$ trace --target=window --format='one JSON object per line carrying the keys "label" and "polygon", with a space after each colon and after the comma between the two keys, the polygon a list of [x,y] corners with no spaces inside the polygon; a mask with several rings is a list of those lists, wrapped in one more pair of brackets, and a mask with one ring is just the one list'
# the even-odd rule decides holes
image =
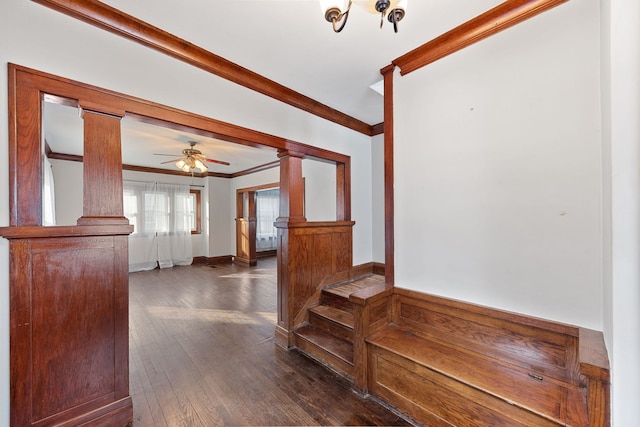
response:
{"label": "window", "polygon": [[277,247],[277,232],[274,223],[279,214],[279,188],[274,189],[260,190],[256,191],[256,247],[258,252],[270,250],[275,250]]}
{"label": "window", "polygon": [[139,218],[138,199],[134,190],[129,189],[125,189],[124,192],[123,209],[124,207],[124,216],[128,218],[130,223],[135,228],[132,234],[136,234],[140,231],[139,228]]}
{"label": "window", "polygon": [[201,234],[202,230],[201,225],[201,191],[196,189],[191,189],[190,192],[188,204],[188,217],[190,229],[192,234]]}
{"label": "window", "polygon": [[153,269],[158,265],[162,268],[171,267],[175,265],[189,265],[192,261],[192,250],[191,235],[192,226],[197,224],[193,218],[197,218],[197,197],[191,193],[188,185],[147,182],[123,181],[124,213],[134,227],[134,233],[129,236],[129,272]]}
{"label": "window", "polygon": [[169,198],[167,194],[159,191],[144,192],[145,219],[144,224],[144,231],[148,232],[165,233],[169,232],[170,217],[171,213],[171,207],[169,202]]}

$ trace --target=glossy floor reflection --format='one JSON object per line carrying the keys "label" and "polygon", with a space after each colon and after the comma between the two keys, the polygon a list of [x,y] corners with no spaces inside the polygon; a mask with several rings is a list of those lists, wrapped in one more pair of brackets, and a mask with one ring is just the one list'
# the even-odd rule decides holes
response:
{"label": "glossy floor reflection", "polygon": [[176,267],[171,269],[134,273],[130,275],[130,387],[134,408],[134,426],[214,426],[411,425],[372,400],[361,398],[353,392],[349,383],[295,351],[286,351],[274,344],[273,337],[276,320],[276,275],[275,258],[260,260],[258,266],[250,268],[233,265]]}

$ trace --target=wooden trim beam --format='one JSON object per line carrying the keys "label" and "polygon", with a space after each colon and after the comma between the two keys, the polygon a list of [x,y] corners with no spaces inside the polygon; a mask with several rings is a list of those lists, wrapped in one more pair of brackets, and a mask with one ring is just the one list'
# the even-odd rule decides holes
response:
{"label": "wooden trim beam", "polygon": [[[206,172],[204,173],[194,172],[193,176],[201,178],[209,176],[212,177],[225,178],[229,179],[251,174],[277,167],[279,167],[279,160],[275,160],[275,161],[244,170],[232,173]],[[191,176],[191,173],[178,170],[171,170],[167,169],[135,165],[123,164],[121,169],[125,170],[149,173],[155,173],[171,175],[186,176]],[[83,156],[77,155],[53,152],[47,144],[46,147],[46,156],[50,159],[79,162],[83,163]]]}
{"label": "wooden trim beam", "polygon": [[384,133],[384,122],[382,122],[372,126],[372,135],[370,136],[374,136],[379,135]]}
{"label": "wooden trim beam", "polygon": [[385,282],[388,288],[394,286],[394,191],[394,115],[393,92],[393,78],[395,66],[391,64],[380,70],[384,80],[384,172],[385,224]]}
{"label": "wooden trim beam", "polygon": [[266,163],[255,167],[240,171],[230,174],[230,178],[234,178],[259,172],[280,166],[280,160],[275,160],[272,162]]}
{"label": "wooden trim beam", "polygon": [[443,34],[394,60],[393,64],[401,69],[401,75],[407,74],[493,35],[561,4],[569,0],[508,0],[486,12]]}
{"label": "wooden trim beam", "polygon": [[73,0],[33,0],[35,2],[92,25],[138,43],[230,81],[312,114],[369,136],[373,136],[373,126],[339,111],[228,60],[137,18],[96,0],[77,1]]}

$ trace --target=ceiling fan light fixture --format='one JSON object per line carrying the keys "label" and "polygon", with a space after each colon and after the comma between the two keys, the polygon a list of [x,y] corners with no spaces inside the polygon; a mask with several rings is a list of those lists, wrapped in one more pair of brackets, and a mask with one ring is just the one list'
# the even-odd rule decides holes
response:
{"label": "ceiling fan light fixture", "polygon": [[198,159],[195,160],[195,165],[194,165],[197,170],[198,168],[200,172],[203,173],[208,170],[207,166]]}
{"label": "ceiling fan light fixture", "polygon": [[[163,164],[174,163],[176,167],[184,172],[193,174],[196,169],[201,173],[205,173],[208,169],[207,162],[209,162],[229,166],[229,162],[209,158],[203,155],[201,151],[195,148],[197,141],[189,141],[189,148],[182,149],[182,157],[164,162],[160,162]],[[172,154],[154,153],[155,155],[168,156],[176,156]]]}

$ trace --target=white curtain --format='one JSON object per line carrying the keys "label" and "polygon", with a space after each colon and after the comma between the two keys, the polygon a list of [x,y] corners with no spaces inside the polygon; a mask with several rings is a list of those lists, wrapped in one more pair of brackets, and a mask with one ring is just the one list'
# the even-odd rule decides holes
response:
{"label": "white curtain", "polygon": [[256,192],[256,248],[257,252],[277,249],[277,231],[273,224],[279,215],[279,189],[270,189],[268,190],[261,190]]}
{"label": "white curtain", "polygon": [[134,226],[134,233],[129,236],[129,272],[154,269],[157,265],[161,268],[167,268],[176,265],[190,265],[193,259],[192,255],[191,234],[189,219],[189,204],[190,194],[188,185],[182,185],[128,181],[124,181],[124,205],[125,215]]}
{"label": "white curtain", "polygon": [[45,155],[44,159],[43,170],[43,195],[42,200],[43,204],[42,219],[42,226],[56,226],[55,205],[55,197],[54,180],[52,166],[48,158]]}

